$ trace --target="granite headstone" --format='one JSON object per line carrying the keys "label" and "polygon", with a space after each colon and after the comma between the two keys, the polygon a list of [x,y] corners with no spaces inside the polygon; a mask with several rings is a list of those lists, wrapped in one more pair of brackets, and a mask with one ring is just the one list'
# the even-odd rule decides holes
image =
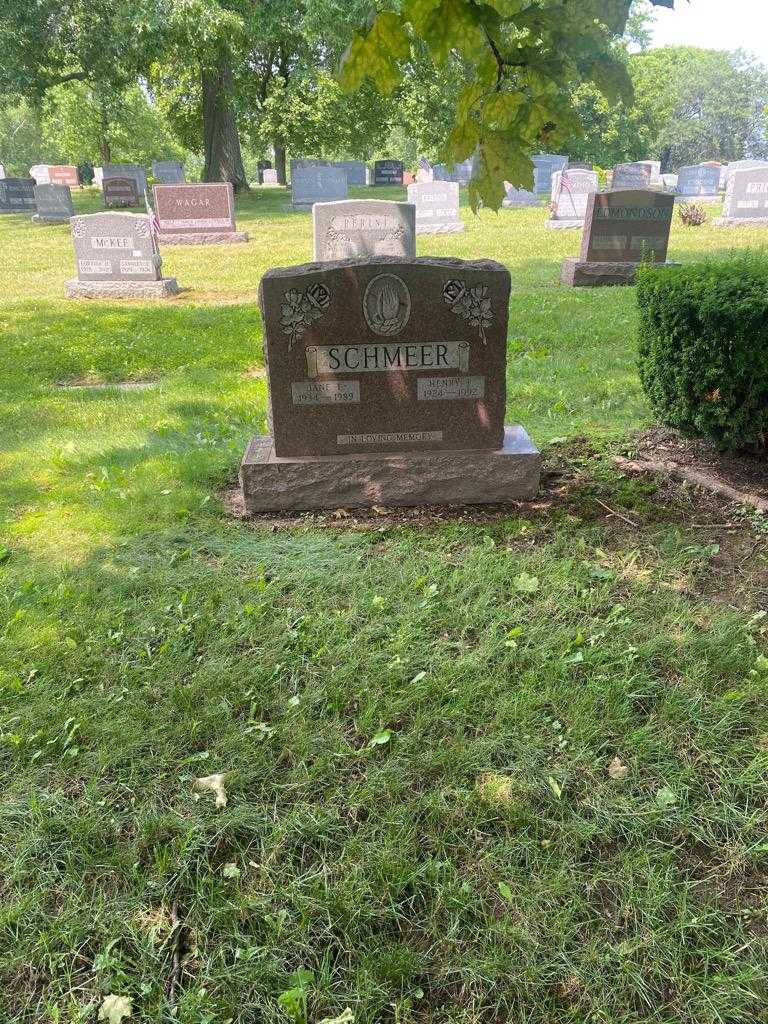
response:
{"label": "granite headstone", "polygon": [[573,169],[569,167],[565,170],[553,173],[552,184],[551,218],[546,222],[546,227],[559,229],[566,228],[580,228],[584,223],[589,195],[598,191],[599,185],[597,172],[587,170]]}
{"label": "granite headstone", "polygon": [[541,201],[534,192],[523,189],[516,189],[510,182],[504,181],[505,193],[505,197],[502,203],[502,208],[516,208],[541,206]]}
{"label": "granite headstone", "polygon": [[72,217],[70,222],[78,277],[66,283],[66,297],[127,297],[164,297],[179,292],[175,278],[161,278],[161,261],[149,216],[145,214],[108,212]]}
{"label": "granite headstone", "polygon": [[25,212],[30,213],[36,212],[35,196],[34,192],[36,181],[32,178],[7,177],[0,180],[0,214]]}
{"label": "granite headstone", "polygon": [[136,179],[132,177],[106,177],[102,179],[102,189],[103,201],[105,208],[121,208],[138,207],[140,200]]}
{"label": "granite headstone", "polygon": [[58,184],[35,185],[34,194],[37,211],[31,219],[36,223],[42,223],[51,224],[68,222],[74,215],[74,208],[70,189],[68,185]]}
{"label": "granite headstone", "polygon": [[684,199],[695,198],[699,202],[719,202],[719,185],[720,171],[719,167],[705,164],[683,166],[679,170],[676,191],[679,198]]}
{"label": "granite headstone", "polygon": [[171,161],[152,161],[152,172],[153,176],[159,183],[166,184],[179,184],[185,182],[185,174],[183,165],[178,161],[169,160]]}
{"label": "granite headstone", "polygon": [[374,164],[374,176],[373,183],[376,186],[395,185],[403,185],[403,180],[404,166],[402,161],[392,159],[378,160]]}
{"label": "granite headstone", "polygon": [[34,179],[37,185],[46,184],[50,184],[50,178],[49,165],[41,164],[31,166],[29,171],[30,177]]}
{"label": "granite headstone", "polygon": [[248,233],[236,231],[233,187],[230,182],[153,185],[153,196],[159,242],[166,244],[183,244],[194,245],[235,243],[248,241]]}
{"label": "granite headstone", "polygon": [[272,168],[264,168],[262,174],[262,179],[261,184],[266,187],[280,187],[277,170]]}
{"label": "granite headstone", "polygon": [[621,163],[614,166],[611,184],[611,190],[640,190],[649,189],[651,178],[651,169],[644,163],[634,162],[636,163]]}
{"label": "granite headstone", "polygon": [[533,155],[532,159],[534,167],[534,191],[538,194],[550,193],[552,187],[552,177],[554,173],[564,170],[568,164],[568,157],[564,155],[540,153]]}
{"label": "granite headstone", "polygon": [[123,163],[103,164],[101,178],[102,182],[107,179],[112,178],[133,178],[136,183],[136,191],[139,196],[143,196],[147,189],[147,178],[145,169],[142,165]]}
{"label": "granite headstone", "polygon": [[356,160],[339,161],[336,165],[346,172],[347,178],[347,182],[349,186],[364,186],[367,184],[366,177],[366,163]]}
{"label": "granite headstone", "polygon": [[252,511],[374,505],[495,502],[533,496],[538,488],[540,457],[521,427],[504,428],[506,343],[510,277],[505,267],[491,261],[375,257],[269,270],[262,278],[260,294],[273,435],[257,437],[249,447],[240,469],[246,509]]}
{"label": "granite headstone", "polygon": [[458,182],[436,181],[410,184],[407,189],[408,201],[414,204],[416,213],[415,222],[417,235],[430,234],[459,233],[466,229],[459,213],[460,195]]}
{"label": "granite headstone", "polygon": [[722,217],[712,222],[717,226],[768,226],[768,165],[763,164],[734,172],[729,174]]}
{"label": "granite headstone", "polygon": [[291,160],[291,183],[292,209],[302,211],[310,211],[315,202],[337,201],[346,199],[348,194],[348,185],[346,172],[340,167],[328,162],[309,160],[305,161]]}
{"label": "granite headstone", "polygon": [[313,207],[314,257],[315,261],[325,261],[381,255],[411,257],[415,256],[415,212],[411,202],[407,203],[383,200],[347,200],[337,202],[315,203]]}

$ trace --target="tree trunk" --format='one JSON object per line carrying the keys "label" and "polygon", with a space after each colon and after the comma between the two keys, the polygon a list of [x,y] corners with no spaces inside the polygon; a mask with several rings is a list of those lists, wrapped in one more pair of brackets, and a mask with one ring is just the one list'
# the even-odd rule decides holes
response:
{"label": "tree trunk", "polygon": [[286,149],[283,140],[274,140],[273,145],[277,180],[279,184],[286,185]]}
{"label": "tree trunk", "polygon": [[230,99],[233,88],[232,70],[227,61],[222,59],[215,68],[203,69],[201,77],[203,98],[202,107],[205,162],[203,180],[207,182],[230,181],[233,185],[235,192],[247,191],[249,187],[245,175],[237,126]]}
{"label": "tree trunk", "polygon": [[109,120],[105,109],[101,108],[99,113],[100,115],[99,150],[102,166],[111,163],[111,146],[109,138]]}

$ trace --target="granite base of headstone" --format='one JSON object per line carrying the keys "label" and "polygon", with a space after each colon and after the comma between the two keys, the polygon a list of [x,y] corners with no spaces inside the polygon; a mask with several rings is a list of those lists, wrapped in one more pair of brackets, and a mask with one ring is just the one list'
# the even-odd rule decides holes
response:
{"label": "granite base of headstone", "polygon": [[596,193],[589,196],[580,256],[568,258],[563,263],[560,282],[571,287],[596,287],[634,284],[638,267],[644,262],[662,263],[666,262],[674,202],[674,196],[651,190],[619,190],[606,193]]}
{"label": "granite base of headstone", "polygon": [[179,289],[176,279],[161,277],[162,263],[149,216],[144,214],[108,212],[74,217],[70,220],[78,277],[66,282],[65,293],[68,298],[165,298],[177,294]]}
{"label": "granite base of headstone", "polygon": [[250,239],[246,232],[236,230],[233,185],[229,182],[153,185],[153,197],[159,243],[166,245],[191,245],[232,244],[246,242]]}
{"label": "granite base of headstone", "polygon": [[69,186],[60,184],[45,184],[35,186],[34,193],[37,211],[32,217],[32,221],[37,224],[55,224],[68,223],[70,218],[74,216],[74,207]]}
{"label": "granite base of headstone", "polygon": [[272,269],[261,278],[260,299],[264,327],[271,435],[256,437],[248,447],[239,472],[247,513],[357,507],[496,503],[533,498],[539,488],[541,457],[522,426],[504,427],[506,396],[506,345],[510,273],[497,262],[421,258],[375,257]]}
{"label": "granite base of headstone", "polygon": [[380,255],[415,257],[416,213],[411,202],[362,199],[315,203],[313,209],[314,258],[317,262]]}
{"label": "granite base of headstone", "polygon": [[465,232],[465,225],[459,214],[460,199],[458,182],[435,181],[409,184],[407,188],[408,202],[414,204],[416,213],[415,225],[417,235],[457,233]]}

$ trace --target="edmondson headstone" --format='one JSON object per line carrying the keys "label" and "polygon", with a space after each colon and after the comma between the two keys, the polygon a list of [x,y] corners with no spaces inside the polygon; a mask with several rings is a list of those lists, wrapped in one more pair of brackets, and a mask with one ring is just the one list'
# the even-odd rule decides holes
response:
{"label": "edmondson headstone", "polygon": [[236,231],[233,186],[229,181],[215,183],[153,185],[153,196],[159,242],[166,244],[183,244],[194,245],[235,243],[248,241],[248,233]]}
{"label": "edmondson headstone", "polygon": [[30,213],[36,212],[36,208],[34,190],[36,181],[32,178],[7,177],[0,180],[0,214],[25,212]]}
{"label": "edmondson headstone", "polygon": [[346,200],[348,193],[347,173],[340,167],[331,163],[311,160],[291,160],[291,178],[292,210],[309,211],[316,202]]}
{"label": "edmondson headstone", "polygon": [[641,190],[646,189],[650,186],[651,176],[651,169],[644,163],[621,163],[614,166],[611,184],[611,190]]}
{"label": "edmondson headstone", "polygon": [[539,486],[540,456],[521,427],[504,427],[506,342],[510,280],[507,269],[491,261],[375,257],[269,270],[262,279],[260,293],[273,434],[253,439],[240,468],[245,505],[249,512],[370,505],[462,504],[503,501],[534,496]]}
{"label": "edmondson headstone", "polygon": [[765,164],[737,171],[729,175],[722,217],[713,221],[714,225],[728,227],[744,225],[768,226],[768,165]]}
{"label": "edmondson headstone", "polygon": [[152,173],[159,183],[166,184],[179,184],[185,182],[185,174],[183,166],[179,161],[152,161]]}
{"label": "edmondson headstone", "polygon": [[588,197],[599,190],[598,174],[594,171],[579,169],[573,170],[570,167],[553,175],[552,210],[550,218],[546,223],[547,227],[555,229],[570,228],[579,228],[583,225],[586,214]]}
{"label": "edmondson headstone", "polygon": [[564,283],[573,286],[590,286],[628,284],[633,283],[638,265],[643,261],[662,263],[666,261],[671,223],[675,200],[675,196],[652,190],[621,190],[604,193],[594,193],[589,196],[580,257],[565,259],[560,280]]}
{"label": "edmondson headstone", "polygon": [[32,218],[33,222],[50,224],[61,223],[67,223],[74,214],[74,208],[70,189],[68,185],[53,184],[35,185],[34,193],[37,211]]}
{"label": "edmondson headstone", "polygon": [[458,182],[435,181],[409,184],[407,188],[408,201],[415,206],[416,235],[429,234],[458,233],[465,230],[464,222],[460,218],[459,209],[460,199]]}
{"label": "edmondson headstone", "polygon": [[66,283],[66,294],[68,298],[120,297],[124,298],[145,297],[164,297],[178,293],[176,278],[161,278],[161,260],[148,214],[112,213],[73,216],[70,222],[78,277]]}
{"label": "edmondson headstone", "polygon": [[402,161],[392,159],[378,160],[374,164],[374,177],[373,182],[374,186],[395,185],[403,185],[403,180],[404,166]]}
{"label": "edmondson headstone", "polygon": [[552,188],[552,174],[565,169],[568,164],[568,157],[564,155],[540,153],[533,155],[532,159],[534,167],[534,191],[538,194],[549,193]]}
{"label": "edmondson headstone", "polygon": [[105,208],[120,208],[135,207],[139,205],[139,194],[135,177],[107,177],[102,179],[102,187],[103,201]]}
{"label": "edmondson headstone", "polygon": [[719,189],[720,169],[716,166],[705,164],[683,166],[679,169],[676,189],[678,197],[685,199],[694,198],[700,202],[719,202]]}
{"label": "edmondson headstone", "polygon": [[324,261],[380,255],[415,257],[415,211],[410,202],[406,203],[383,200],[347,200],[337,202],[315,203],[313,207],[314,247],[314,260]]}

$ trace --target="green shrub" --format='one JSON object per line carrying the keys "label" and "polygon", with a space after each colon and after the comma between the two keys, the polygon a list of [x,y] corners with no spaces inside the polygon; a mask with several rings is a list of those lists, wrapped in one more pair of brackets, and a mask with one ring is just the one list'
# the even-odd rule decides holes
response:
{"label": "green shrub", "polygon": [[768,255],[747,252],[726,260],[672,268],[647,265],[639,269],[637,295],[640,315],[639,338],[639,368],[642,385],[655,412],[662,421],[688,435],[712,438],[721,448],[748,448],[765,450],[768,433]]}

